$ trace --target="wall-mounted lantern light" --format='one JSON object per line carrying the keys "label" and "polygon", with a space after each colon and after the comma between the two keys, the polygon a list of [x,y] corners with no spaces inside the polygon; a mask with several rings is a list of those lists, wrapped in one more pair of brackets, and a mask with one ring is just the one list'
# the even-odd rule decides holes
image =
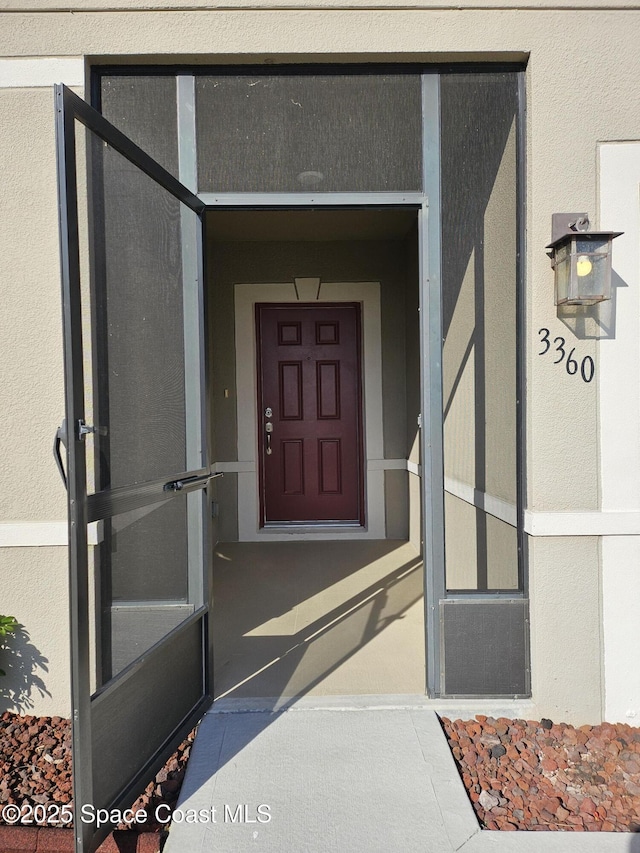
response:
{"label": "wall-mounted lantern light", "polygon": [[555,274],[555,305],[592,305],[611,298],[611,256],[612,240],[624,232],[598,231],[589,231],[589,219],[586,213],[553,214],[552,231],[552,242],[547,246]]}

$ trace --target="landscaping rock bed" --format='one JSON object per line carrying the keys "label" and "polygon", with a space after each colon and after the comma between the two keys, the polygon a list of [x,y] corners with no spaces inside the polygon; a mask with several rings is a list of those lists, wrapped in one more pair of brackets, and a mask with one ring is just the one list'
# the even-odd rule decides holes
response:
{"label": "landscaping rock bed", "polygon": [[[478,716],[470,721],[440,719],[453,755],[479,821],[485,829],[500,830],[611,831],[640,831],[640,728],[618,723],[576,727],[548,720],[530,721]],[[72,806],[71,735],[69,720],[58,718],[21,716],[6,712],[0,718],[0,811],[7,803],[22,806]],[[161,832],[169,828],[152,820],[157,805],[166,804],[171,811],[176,805],[195,733],[195,728],[161,769],[132,808],[146,810],[150,818],[146,823],[118,827],[136,833]],[[31,827],[48,825],[35,812]]]}
{"label": "landscaping rock bed", "polygon": [[[8,804],[23,806],[44,806],[44,809],[33,809],[31,826],[51,825],[46,816],[52,815],[51,805],[72,806],[71,728],[68,720],[57,717],[22,716],[6,712],[0,717],[0,824],[7,824],[1,817],[1,809]],[[177,800],[195,733],[195,728],[169,759],[133,806],[134,810],[144,808],[151,818],[144,824],[122,825],[119,829],[132,829],[139,833],[157,832],[166,829],[167,825],[159,825],[153,819],[156,806],[166,804],[172,812]],[[70,823],[57,824],[68,827]]]}
{"label": "landscaping rock bed", "polygon": [[478,716],[473,721],[451,720],[443,717],[441,721],[461,776],[481,825],[486,829],[507,830],[603,831],[640,832],[640,728],[622,724],[585,725],[578,728],[549,720],[529,721]]}

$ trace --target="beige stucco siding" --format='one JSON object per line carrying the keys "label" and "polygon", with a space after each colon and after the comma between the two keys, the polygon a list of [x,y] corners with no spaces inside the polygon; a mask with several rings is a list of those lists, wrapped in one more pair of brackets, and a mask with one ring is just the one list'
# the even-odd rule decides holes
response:
{"label": "beige stucco siding", "polygon": [[551,719],[568,721],[577,719],[600,720],[603,714],[601,615],[600,604],[599,541],[597,537],[530,537],[529,546],[531,554],[530,583],[532,604],[530,629],[532,680],[532,689],[537,707],[546,711]]}
{"label": "beige stucco siding", "polygon": [[56,547],[24,548],[16,547],[0,549],[0,578],[2,585],[1,609],[3,614],[14,615],[19,624],[16,637],[7,643],[7,650],[2,652],[1,667],[8,673],[2,680],[3,706],[28,714],[69,716],[71,703],[69,681],[69,628],[66,548]]}
{"label": "beige stucco siding", "polygon": [[3,422],[0,461],[0,517],[1,521],[58,520],[66,517],[65,493],[56,469],[52,466],[51,446],[55,430],[64,416],[63,376],[55,154],[52,92],[48,90],[0,90],[1,149],[3,164],[2,189],[0,196],[3,256],[2,289],[0,384],[0,410]]}

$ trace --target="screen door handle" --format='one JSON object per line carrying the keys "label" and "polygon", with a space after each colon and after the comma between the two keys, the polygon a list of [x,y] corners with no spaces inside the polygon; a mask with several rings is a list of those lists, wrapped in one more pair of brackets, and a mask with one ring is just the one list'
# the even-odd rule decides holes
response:
{"label": "screen door handle", "polygon": [[67,442],[66,419],[65,419],[57,430],[54,437],[53,450],[54,459],[66,490],[68,490],[68,485],[67,476],[64,467],[62,457],[60,450],[60,444],[67,446]]}
{"label": "screen door handle", "polygon": [[163,488],[164,491],[187,492],[206,487],[209,481],[215,478],[224,476],[222,472],[218,472],[195,477],[191,477],[180,480],[171,481],[165,484]]}

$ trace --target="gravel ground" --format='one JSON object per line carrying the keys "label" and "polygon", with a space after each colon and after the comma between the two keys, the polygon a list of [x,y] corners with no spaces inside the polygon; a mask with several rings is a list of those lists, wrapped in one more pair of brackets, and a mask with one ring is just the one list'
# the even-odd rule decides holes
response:
{"label": "gravel ground", "polygon": [[575,727],[549,720],[529,721],[478,716],[473,720],[464,721],[441,718],[441,722],[463,781],[482,827],[495,830],[607,831],[640,832],[640,728],[619,724]]}
{"label": "gravel ground", "polygon": [[[72,805],[71,744],[71,729],[69,720],[55,717],[20,716],[6,711],[0,718],[0,824],[2,824],[1,810],[4,805],[33,806]],[[171,810],[175,807],[195,733],[195,728],[169,759],[134,805],[134,809],[145,808],[151,817],[159,804],[166,804]],[[159,831],[167,828],[150,821],[145,824],[135,824],[130,827],[121,826],[120,829],[131,828],[139,832]],[[33,825],[51,825],[50,821],[38,819],[38,809],[33,812]]]}

